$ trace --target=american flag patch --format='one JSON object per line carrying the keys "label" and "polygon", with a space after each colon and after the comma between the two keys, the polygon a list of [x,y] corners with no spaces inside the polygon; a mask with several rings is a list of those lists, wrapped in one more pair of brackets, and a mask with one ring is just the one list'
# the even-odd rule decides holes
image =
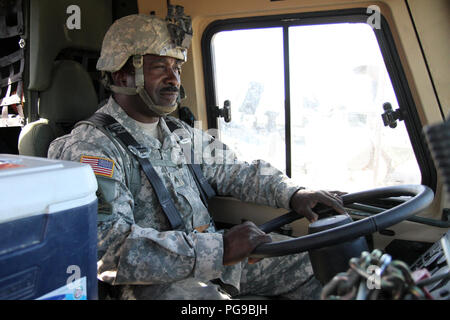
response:
{"label": "american flag patch", "polygon": [[96,176],[97,175],[111,177],[113,176],[114,166],[115,165],[113,160],[105,158],[90,156],[84,156],[84,154],[81,158],[80,162],[82,163],[89,164],[92,168]]}

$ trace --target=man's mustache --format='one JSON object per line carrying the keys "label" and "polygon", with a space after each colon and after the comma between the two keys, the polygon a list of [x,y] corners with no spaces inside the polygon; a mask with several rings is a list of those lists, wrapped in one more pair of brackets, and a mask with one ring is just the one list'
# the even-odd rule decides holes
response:
{"label": "man's mustache", "polygon": [[160,91],[160,93],[170,92],[174,92],[179,93],[179,91],[180,91],[178,87],[174,86],[167,86],[169,87],[162,88]]}

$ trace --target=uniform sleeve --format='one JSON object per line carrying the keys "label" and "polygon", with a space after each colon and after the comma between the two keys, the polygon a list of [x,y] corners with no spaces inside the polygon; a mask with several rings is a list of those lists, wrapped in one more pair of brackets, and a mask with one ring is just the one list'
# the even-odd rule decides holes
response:
{"label": "uniform sleeve", "polygon": [[220,196],[232,196],[242,201],[279,208],[290,209],[290,200],[293,194],[298,190],[303,188],[289,178],[282,172],[267,162],[262,160],[257,160],[250,163],[238,160],[234,152],[226,145],[206,133],[202,133],[196,132],[195,135],[202,135],[203,152],[202,153],[202,169],[206,178]]}
{"label": "uniform sleeve", "polygon": [[125,172],[121,158],[117,150],[107,148],[108,142],[99,140],[95,143],[72,141],[68,138],[59,139],[52,143],[49,150],[48,157],[80,162],[82,156],[98,157],[114,161],[114,171],[112,176],[108,177],[96,175],[99,183],[99,189],[97,193],[99,200],[98,237],[98,275],[101,280],[115,285],[124,284],[158,284],[176,281],[189,277],[195,277],[202,281],[207,281],[218,277],[222,274],[223,244],[222,235],[214,233],[187,233],[180,231],[167,231],[161,232],[155,229],[142,227],[135,223],[133,214],[134,204],[133,195],[127,187],[125,181]]}

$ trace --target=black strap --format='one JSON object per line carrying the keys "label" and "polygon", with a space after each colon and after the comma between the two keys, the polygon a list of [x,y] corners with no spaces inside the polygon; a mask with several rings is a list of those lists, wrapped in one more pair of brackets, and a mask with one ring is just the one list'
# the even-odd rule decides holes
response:
{"label": "black strap", "polygon": [[107,114],[97,112],[87,120],[104,127],[111,132],[115,134],[132,153],[136,155],[136,158],[140,164],[142,169],[153,188],[161,206],[163,211],[168,219],[173,230],[179,229],[183,224],[181,217],[174,204],[167,189],[148,159],[148,158],[142,156],[141,152],[143,152],[142,148],[127,130],[111,116]]}
{"label": "black strap", "polygon": [[[187,165],[193,176],[199,190],[201,198],[206,207],[208,207],[208,200],[216,196],[216,194],[214,190],[204,176],[201,168],[199,164],[191,163]],[[166,119],[166,123],[171,131],[172,132],[179,128],[181,128],[174,122],[170,121],[170,119]],[[194,148],[191,148],[191,162],[194,162]]]}

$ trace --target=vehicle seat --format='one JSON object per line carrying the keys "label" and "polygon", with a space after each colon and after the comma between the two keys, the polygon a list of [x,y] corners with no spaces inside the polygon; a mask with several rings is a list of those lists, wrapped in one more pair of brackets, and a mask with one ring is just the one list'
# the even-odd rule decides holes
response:
{"label": "vehicle seat", "polygon": [[98,104],[97,95],[91,78],[88,73],[78,62],[70,60],[55,61],[53,68],[51,84],[45,91],[41,91],[38,111],[40,119],[24,126],[19,137],[19,145],[18,143],[19,154],[31,156],[46,157],[49,145],[54,139],[70,132],[74,124],[81,120],[86,119],[96,111]]}

